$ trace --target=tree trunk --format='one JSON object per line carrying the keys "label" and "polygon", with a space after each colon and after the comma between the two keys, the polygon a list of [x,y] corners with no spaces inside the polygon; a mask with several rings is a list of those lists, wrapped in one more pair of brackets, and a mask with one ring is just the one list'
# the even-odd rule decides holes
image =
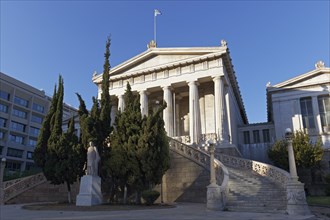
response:
{"label": "tree trunk", "polygon": [[138,191],[136,193],[136,202],[135,200],[136,204],[141,204],[141,193],[142,192]]}
{"label": "tree trunk", "polygon": [[70,182],[66,182],[68,191],[68,203],[71,204],[71,187],[69,183]]}
{"label": "tree trunk", "polygon": [[125,184],[124,191],[124,204],[127,204],[127,188]]}

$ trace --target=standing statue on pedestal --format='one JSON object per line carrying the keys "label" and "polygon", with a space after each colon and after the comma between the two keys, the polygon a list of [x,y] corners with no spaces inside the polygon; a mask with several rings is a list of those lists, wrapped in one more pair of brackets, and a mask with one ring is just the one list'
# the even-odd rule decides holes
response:
{"label": "standing statue on pedestal", "polygon": [[100,157],[97,149],[94,145],[92,141],[89,142],[90,146],[88,147],[87,154],[87,166],[86,175],[97,176],[98,176],[98,166],[100,159]]}
{"label": "standing statue on pedestal", "polygon": [[98,205],[102,203],[101,180],[101,179],[98,175],[98,165],[100,161],[100,156],[97,149],[94,145],[92,141],[90,141],[89,146],[87,150],[87,165],[85,162],[86,176],[85,174],[82,178],[81,177],[79,194],[77,196],[76,205],[79,206],[89,206]]}

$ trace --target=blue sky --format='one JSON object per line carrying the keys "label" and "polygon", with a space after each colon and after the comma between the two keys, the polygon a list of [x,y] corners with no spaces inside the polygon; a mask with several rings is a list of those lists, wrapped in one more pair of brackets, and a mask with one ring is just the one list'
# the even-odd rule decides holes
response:
{"label": "blue sky", "polygon": [[51,94],[59,74],[63,75],[65,86],[65,101],[73,106],[78,107],[78,102],[74,92],[79,92],[85,100],[89,109],[91,105],[91,97],[96,95],[97,89],[90,79],[94,71],[100,72],[103,70],[105,43],[107,35],[111,34],[111,53],[110,62],[112,67],[146,50],[146,45],[153,37],[153,10],[157,7],[163,14],[157,17],[157,39],[158,47],[180,47],[219,46],[221,38],[227,41],[248,117],[250,122],[262,122],[267,120],[266,111],[266,84],[270,81],[273,85],[314,69],[315,61],[322,60],[330,67],[330,35],[330,1],[167,1],[19,1],[1,1],[1,50],[0,71]]}

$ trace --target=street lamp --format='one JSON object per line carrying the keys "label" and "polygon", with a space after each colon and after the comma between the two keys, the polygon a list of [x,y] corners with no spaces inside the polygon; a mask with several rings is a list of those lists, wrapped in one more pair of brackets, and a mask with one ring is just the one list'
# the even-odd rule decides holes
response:
{"label": "street lamp", "polygon": [[6,163],[6,158],[2,158],[0,168],[0,205],[3,205],[4,203],[4,192],[3,181],[4,171]]}

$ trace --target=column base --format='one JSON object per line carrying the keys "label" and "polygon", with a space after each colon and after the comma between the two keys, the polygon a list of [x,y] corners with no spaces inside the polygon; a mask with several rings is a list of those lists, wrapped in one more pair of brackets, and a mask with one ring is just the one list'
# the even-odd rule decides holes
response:
{"label": "column base", "polygon": [[312,215],[307,204],[306,199],[304,188],[304,184],[298,181],[293,180],[287,183],[287,211],[289,215]]}
{"label": "column base", "polygon": [[211,185],[207,186],[207,209],[216,211],[220,211],[224,210],[224,200],[223,191],[220,186],[219,186],[215,184],[209,184]]}

